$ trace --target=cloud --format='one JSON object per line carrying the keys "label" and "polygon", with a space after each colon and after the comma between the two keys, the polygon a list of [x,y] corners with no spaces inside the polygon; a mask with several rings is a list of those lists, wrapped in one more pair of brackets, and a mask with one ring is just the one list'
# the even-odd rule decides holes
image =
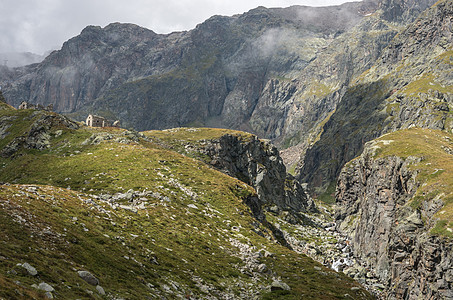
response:
{"label": "cloud", "polygon": [[239,0],[222,1],[202,0],[97,0],[80,0],[76,1],[56,0],[2,0],[2,15],[0,19],[0,52],[32,52],[40,54],[52,49],[59,49],[64,41],[79,34],[87,25],[96,25],[105,26],[113,22],[133,23],[150,29],[158,33],[168,33],[173,31],[190,30],[214,14],[227,15],[242,13],[258,6],[275,7],[284,7],[296,4],[314,6],[335,5],[347,2],[343,0],[252,0],[247,1]]}

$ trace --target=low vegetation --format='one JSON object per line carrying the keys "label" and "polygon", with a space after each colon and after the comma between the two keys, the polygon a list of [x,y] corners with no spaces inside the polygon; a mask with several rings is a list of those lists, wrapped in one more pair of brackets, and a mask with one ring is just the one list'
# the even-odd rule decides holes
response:
{"label": "low vegetation", "polygon": [[[61,299],[85,298],[102,299],[124,298],[128,299],[204,297],[260,298],[267,299],[345,299],[350,295],[357,299],[369,298],[369,294],[350,278],[323,267],[306,256],[298,254],[278,244],[265,224],[258,222],[245,202],[249,198],[255,196],[255,191],[249,186],[209,167],[205,163],[170,150],[168,145],[181,145],[181,140],[196,141],[218,137],[226,133],[239,134],[247,139],[247,134],[223,130],[205,129],[180,129],[169,131],[140,133],[111,128],[100,129],[83,127],[77,130],[59,127],[47,129],[48,147],[42,150],[19,146],[12,155],[2,155],[0,161],[0,213],[0,299],[44,298],[44,291],[35,288],[43,281],[53,287],[52,296]],[[0,151],[19,138],[27,136],[36,119],[47,112],[9,110],[0,111],[0,119],[7,129],[0,145]],[[81,279],[77,272],[81,270],[89,271],[97,278],[105,293]],[[29,275],[20,264],[28,263],[38,271],[36,276]],[[290,289],[270,288],[274,282],[284,282]]]}

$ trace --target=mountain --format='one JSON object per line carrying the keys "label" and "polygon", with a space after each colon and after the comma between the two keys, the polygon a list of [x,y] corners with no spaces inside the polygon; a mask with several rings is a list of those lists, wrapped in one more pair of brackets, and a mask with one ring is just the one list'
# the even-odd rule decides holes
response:
{"label": "mountain", "polygon": [[[84,258],[65,259],[74,265],[72,273],[58,263],[72,290],[80,281],[77,270],[108,278],[112,284],[100,284],[113,297],[141,297],[148,294],[166,297],[259,298],[326,298],[369,297],[357,282],[379,299],[452,299],[451,255],[453,222],[451,211],[452,104],[453,6],[452,0],[375,0],[324,8],[296,6],[279,9],[258,8],[234,17],[214,16],[191,31],[160,35],[132,24],[111,24],[104,28],[89,26],[39,64],[0,71],[0,81],[7,102],[16,106],[23,100],[44,105],[53,103],[56,110],[79,120],[94,112],[145,132],[113,128],[91,129],[53,112],[14,109],[0,101],[0,167],[6,201],[27,208],[27,214],[5,215],[5,224],[15,224],[36,215],[48,218],[47,228],[66,228],[87,246],[98,240],[81,232],[108,229],[106,236],[120,238],[99,242],[112,247],[101,264],[114,264],[116,251],[159,276],[121,263],[108,269]],[[29,187],[38,192],[36,200],[47,198],[48,189],[57,189],[56,194],[66,195],[64,188],[81,201],[106,210],[107,217],[83,210],[76,218],[84,220],[82,226],[73,220],[70,228],[58,209],[70,195],[61,199],[44,214],[14,198]],[[38,258],[28,261],[26,251],[16,253],[6,242],[2,286],[6,298],[13,288],[32,298],[36,291],[28,286],[41,283],[28,276],[29,264],[45,269]],[[134,271],[124,282],[110,274],[118,270]],[[138,259],[143,245],[152,251],[150,261]],[[53,285],[61,281],[56,274],[43,273]],[[99,221],[97,228],[88,228],[86,216]],[[92,251],[82,246],[87,256],[104,250],[93,245]],[[58,284],[55,294],[74,296]],[[151,246],[148,238],[138,239],[147,233],[155,237]],[[208,125],[225,129],[191,128]],[[99,293],[93,285],[88,292]],[[330,268],[324,268],[305,255]],[[5,226],[5,233],[15,226]],[[49,243],[39,249],[52,248]],[[52,261],[50,253],[44,261]]]}
{"label": "mountain", "polygon": [[23,101],[46,105],[52,103],[58,112],[85,114],[92,111],[97,111],[112,114],[121,119],[123,123],[140,130],[168,128],[194,123],[222,125],[238,128],[249,127],[248,122],[269,79],[292,77],[316,57],[318,52],[328,45],[332,39],[356,25],[365,15],[375,9],[376,5],[372,1],[364,3],[350,3],[335,7],[319,8],[296,6],[284,9],[268,9],[260,7],[242,15],[230,17],[214,16],[191,31],[160,35],[132,24],[111,24],[104,28],[90,26],[84,29],[80,35],[66,42],[61,50],[53,52],[40,64],[27,69],[17,69],[5,79],[10,84],[3,84],[8,99],[14,99],[13,106]]}
{"label": "mountain", "polygon": [[286,163],[293,165],[319,134],[326,119],[332,114],[350,82],[372,66],[395,35],[435,1],[373,1],[347,3],[339,6],[315,8],[300,6],[278,9],[256,8],[244,14],[231,17],[214,16],[190,31],[161,35],[132,24],[112,24],[104,28],[89,26],[78,36],[66,42],[61,50],[53,52],[40,64],[0,73],[0,81],[7,97],[15,107],[23,101],[47,105],[52,103],[56,111],[67,113],[81,121],[89,113],[95,112],[113,119],[120,119],[125,126],[140,130],[161,129],[189,125],[223,127],[250,131],[263,138],[272,139],[279,147],[299,146],[296,151],[302,152]]}
{"label": "mountain", "polygon": [[[271,200],[260,197],[258,190],[266,187],[266,173],[286,177],[272,168],[282,162],[274,147],[250,134],[220,129],[179,129],[138,133],[116,128],[88,128],[55,113],[36,110],[17,110],[6,106],[0,111],[0,181],[1,254],[0,259],[0,296],[8,299],[77,298],[105,299],[181,298],[238,299],[251,298],[274,299],[278,297],[297,300],[302,295],[312,299],[338,299],[347,294],[359,299],[371,299],[370,294],[353,280],[293,251],[275,222],[280,212],[265,210]],[[216,149],[218,143],[244,149],[236,158],[236,162],[219,152],[216,165],[239,169],[245,163],[248,167],[237,177],[243,177],[255,167],[263,182],[256,179],[258,193],[249,185],[212,167],[199,159],[208,157],[197,149]],[[260,153],[262,160],[248,162],[250,153]],[[187,151],[185,157],[170,148]],[[298,199],[300,204],[306,200],[304,195]]]}
{"label": "mountain", "polygon": [[413,23],[407,27],[393,39],[373,66],[358,77],[346,90],[335,112],[325,124],[318,142],[313,145],[304,157],[300,177],[300,181],[313,183],[315,188],[334,184],[342,166],[362,152],[364,143],[386,133],[415,126],[419,127],[451,131],[453,125],[449,108],[453,105],[451,53],[452,45],[451,17],[453,13],[453,4],[449,1],[441,1],[424,13]]}

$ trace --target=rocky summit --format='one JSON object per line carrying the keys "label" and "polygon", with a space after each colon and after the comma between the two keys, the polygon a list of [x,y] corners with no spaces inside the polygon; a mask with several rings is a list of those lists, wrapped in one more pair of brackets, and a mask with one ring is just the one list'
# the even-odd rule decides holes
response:
{"label": "rocky summit", "polygon": [[[257,8],[231,17],[213,16],[192,30],[163,35],[132,24],[114,23],[104,27],[89,26],[39,63],[15,68],[0,66],[0,298],[11,299],[179,299],[453,299],[453,117],[453,0],[367,0],[328,7]],[[120,121],[121,127],[90,127],[83,122],[89,113]]]}

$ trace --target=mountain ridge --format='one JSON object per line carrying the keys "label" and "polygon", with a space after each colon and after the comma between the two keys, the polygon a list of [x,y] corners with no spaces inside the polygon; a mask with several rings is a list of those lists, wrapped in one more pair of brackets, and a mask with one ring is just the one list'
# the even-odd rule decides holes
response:
{"label": "mountain ridge", "polygon": [[[36,72],[36,79],[24,78],[34,91],[27,94],[18,94],[17,88],[6,88],[7,97],[19,102],[24,100],[37,103],[52,102],[58,111],[69,112],[79,108],[85,101],[93,101],[101,95],[103,90],[138,78],[167,73],[176,67],[183,70],[191,67],[191,62],[196,56],[221,47],[238,51],[237,58],[229,62],[227,57],[223,58],[230,67],[228,72],[236,72],[237,64],[247,62],[249,53],[242,51],[238,47],[255,47],[264,46],[269,49],[259,55],[266,61],[267,57],[276,45],[273,39],[277,38],[279,30],[260,37],[260,32],[265,28],[278,28],[287,24],[295,28],[305,28],[298,15],[303,12],[309,15],[314,11],[327,12],[329,21],[340,23],[347,19],[336,17],[337,10],[343,9],[347,14],[353,14],[354,8],[360,4],[349,4],[332,8],[317,8],[295,7],[284,9],[255,9],[245,14],[233,17],[214,17],[199,25],[193,31],[175,33],[164,35],[156,35],[150,31],[129,25],[112,24],[103,29],[91,26],[84,29],[79,37],[70,40],[64,44],[62,50],[52,53]],[[242,91],[239,85],[239,92],[256,98],[259,94],[260,76],[265,76],[265,70],[261,70],[252,64],[256,71],[249,73],[245,70],[229,79],[224,75],[208,74],[213,78],[218,77],[220,81],[227,81],[227,86],[223,88],[224,92],[219,94],[217,102],[221,102],[234,87],[237,76],[248,76],[257,81],[254,85],[258,88],[256,92]],[[114,30],[124,36],[122,45],[128,44],[133,51],[122,57],[120,53],[112,58],[119,65],[120,71],[115,73],[110,65],[114,61],[101,60],[92,71],[90,67],[97,58],[96,51],[102,51],[104,56],[115,53],[110,47],[115,47],[115,39],[108,39]],[[125,63],[135,56],[151,60],[157,67],[151,69],[145,64]],[[101,49],[95,51],[86,57],[80,56],[86,47],[86,42],[92,42],[100,45]],[[46,68],[54,74],[50,86],[41,90],[43,79],[38,78],[46,75]],[[314,31],[303,29],[308,35],[324,30],[312,25],[315,20],[308,19],[307,23]],[[328,28],[327,34],[334,34],[347,25],[334,24]],[[145,41],[138,43],[124,42],[132,37],[129,33],[133,28],[133,33]],[[231,23],[239,23],[231,29],[242,31],[239,36],[229,33]],[[69,66],[72,62],[67,60],[81,59],[80,67]],[[198,60],[197,64],[217,58],[208,56]],[[81,78],[93,72],[99,79],[87,77],[83,83]],[[290,37],[304,38],[305,34],[296,34],[292,32]],[[218,108],[211,111],[214,116],[221,114]],[[150,46],[154,42],[157,48],[148,53]],[[172,127],[188,122],[184,120],[178,124],[172,121]],[[169,53],[158,44],[163,41]],[[250,44],[249,38],[257,40],[257,44]],[[254,59],[261,64],[261,58],[250,56]],[[189,64],[186,66],[178,67],[181,63]],[[182,56],[186,57],[185,62],[181,62]],[[51,100],[63,97],[62,101]],[[249,114],[245,106],[245,117]],[[222,88],[217,83],[215,89]],[[222,103],[214,105],[222,108]],[[142,128],[135,126],[139,129],[154,129],[152,128]],[[60,93],[56,85],[61,86]],[[214,49],[201,50],[205,47]],[[84,72],[84,66],[89,66]],[[105,47],[105,43],[112,45]],[[85,88],[78,87],[82,84]]]}
{"label": "mountain ridge", "polygon": [[[440,29],[448,26],[453,9],[451,1],[441,1],[425,13],[414,23],[410,25],[390,43],[374,66],[365,72],[346,92],[336,111],[325,125],[319,142],[308,150],[301,172],[301,180],[305,182],[317,181],[315,186],[326,186],[337,177],[342,166],[360,153],[365,142],[376,138],[385,133],[414,126],[451,131],[450,105],[452,100],[451,89],[452,82],[449,75],[450,63],[439,58],[450,53],[450,48],[442,46],[452,44],[451,31]],[[406,51],[406,57],[401,56]],[[425,46],[419,47],[421,42]]]}

